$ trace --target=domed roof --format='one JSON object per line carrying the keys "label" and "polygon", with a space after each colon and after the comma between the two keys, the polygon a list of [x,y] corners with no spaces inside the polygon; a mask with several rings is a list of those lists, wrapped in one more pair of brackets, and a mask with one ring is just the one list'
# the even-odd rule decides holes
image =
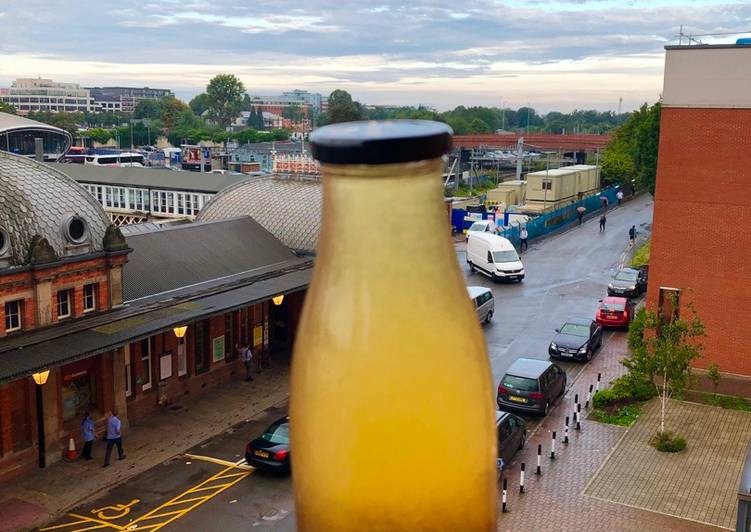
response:
{"label": "domed roof", "polygon": [[81,186],[62,172],[28,158],[0,151],[0,267],[18,266],[29,262],[32,240],[38,247],[41,236],[50,246],[41,245],[47,260],[54,258],[52,251],[58,257],[84,254],[102,250],[104,236],[110,221],[100,204]]}
{"label": "domed roof", "polygon": [[248,215],[292,250],[314,253],[318,243],[321,223],[322,193],[320,180],[306,178],[302,179],[262,176],[247,179],[222,190],[204,208],[197,218],[198,222],[212,221]]}

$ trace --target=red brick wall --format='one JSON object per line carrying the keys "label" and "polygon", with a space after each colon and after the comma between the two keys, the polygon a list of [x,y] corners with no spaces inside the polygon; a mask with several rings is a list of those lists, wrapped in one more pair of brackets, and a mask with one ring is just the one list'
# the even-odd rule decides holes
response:
{"label": "red brick wall", "polygon": [[705,368],[715,361],[723,372],[751,376],[751,328],[749,319],[751,304],[751,133],[751,109],[689,109],[663,108],[662,113],[651,253],[648,305],[655,309],[661,285],[683,289],[682,306],[690,300],[706,326],[705,357],[696,362],[696,367]]}

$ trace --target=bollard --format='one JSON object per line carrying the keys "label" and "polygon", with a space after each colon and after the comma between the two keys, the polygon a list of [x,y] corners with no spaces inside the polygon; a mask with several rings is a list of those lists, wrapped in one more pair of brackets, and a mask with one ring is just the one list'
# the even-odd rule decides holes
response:
{"label": "bollard", "polygon": [[577,404],[579,403],[578,398],[578,394],[575,394],[574,403]]}
{"label": "bollard", "polygon": [[567,445],[569,442],[568,434],[569,430],[569,417],[567,416],[565,417],[564,434],[564,441],[563,443]]}
{"label": "bollard", "polygon": [[551,453],[550,458],[551,460],[555,460],[555,452],[556,436],[556,432],[554,431],[552,432],[551,449]]}
{"label": "bollard", "polygon": [[503,482],[502,499],[502,512],[505,513],[507,512],[507,479],[504,478]]}
{"label": "bollard", "polygon": [[587,395],[585,406],[585,411],[589,406],[589,405],[591,398],[593,389],[593,385],[590,385],[588,390]]}
{"label": "bollard", "polygon": [[524,489],[525,471],[525,463],[523,462],[521,463],[520,482],[520,493],[524,493]]}
{"label": "bollard", "polygon": [[576,421],[576,430],[579,431],[581,430],[580,420],[581,416],[581,404],[577,404]]}
{"label": "bollard", "polygon": [[537,462],[537,466],[536,473],[537,475],[541,475],[541,463],[542,445],[538,443]]}
{"label": "bollard", "polygon": [[596,386],[596,391],[599,391],[600,387],[601,373],[598,373],[597,377]]}

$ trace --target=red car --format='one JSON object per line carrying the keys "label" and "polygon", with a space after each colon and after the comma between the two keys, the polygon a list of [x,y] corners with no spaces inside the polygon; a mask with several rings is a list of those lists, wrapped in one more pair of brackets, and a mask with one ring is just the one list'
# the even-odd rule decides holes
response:
{"label": "red car", "polygon": [[600,305],[596,312],[596,322],[602,326],[613,327],[627,327],[634,316],[635,310],[635,306],[633,302],[627,298],[621,297],[607,297],[600,301]]}

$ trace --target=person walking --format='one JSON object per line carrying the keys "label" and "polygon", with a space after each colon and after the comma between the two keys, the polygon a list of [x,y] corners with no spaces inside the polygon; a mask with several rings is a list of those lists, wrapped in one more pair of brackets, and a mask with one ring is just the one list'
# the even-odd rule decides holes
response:
{"label": "person walking", "polygon": [[602,214],[599,221],[599,226],[600,232],[605,232],[606,222],[607,222],[605,214]]}
{"label": "person walking", "polygon": [[622,191],[622,190],[619,189],[616,195],[619,207],[621,205],[624,195]]}
{"label": "person walking", "polygon": [[525,226],[521,228],[520,233],[520,252],[526,249],[528,249],[528,232]]}
{"label": "person walking", "polygon": [[241,347],[236,347],[244,363],[246,376],[245,379],[246,382],[253,381],[252,375],[251,375],[253,363],[253,357],[252,352],[248,345],[244,345]]}
{"label": "person walking", "polygon": [[630,229],[629,230],[629,247],[633,247],[635,243],[636,231],[635,225],[632,225]]}
{"label": "person walking", "polygon": [[87,409],[84,413],[83,419],[81,423],[81,427],[84,444],[81,457],[87,460],[92,460],[92,448],[95,437],[95,423],[91,417],[90,413]]}
{"label": "person walking", "polygon": [[578,225],[582,225],[583,219],[584,214],[586,210],[583,206],[581,206],[577,208]]}
{"label": "person walking", "polygon": [[126,456],[123,451],[121,428],[121,422],[117,416],[117,410],[113,408],[113,409],[107,423],[106,440],[106,447],[105,458],[103,467],[109,467],[112,448],[117,445],[119,460],[124,460]]}

